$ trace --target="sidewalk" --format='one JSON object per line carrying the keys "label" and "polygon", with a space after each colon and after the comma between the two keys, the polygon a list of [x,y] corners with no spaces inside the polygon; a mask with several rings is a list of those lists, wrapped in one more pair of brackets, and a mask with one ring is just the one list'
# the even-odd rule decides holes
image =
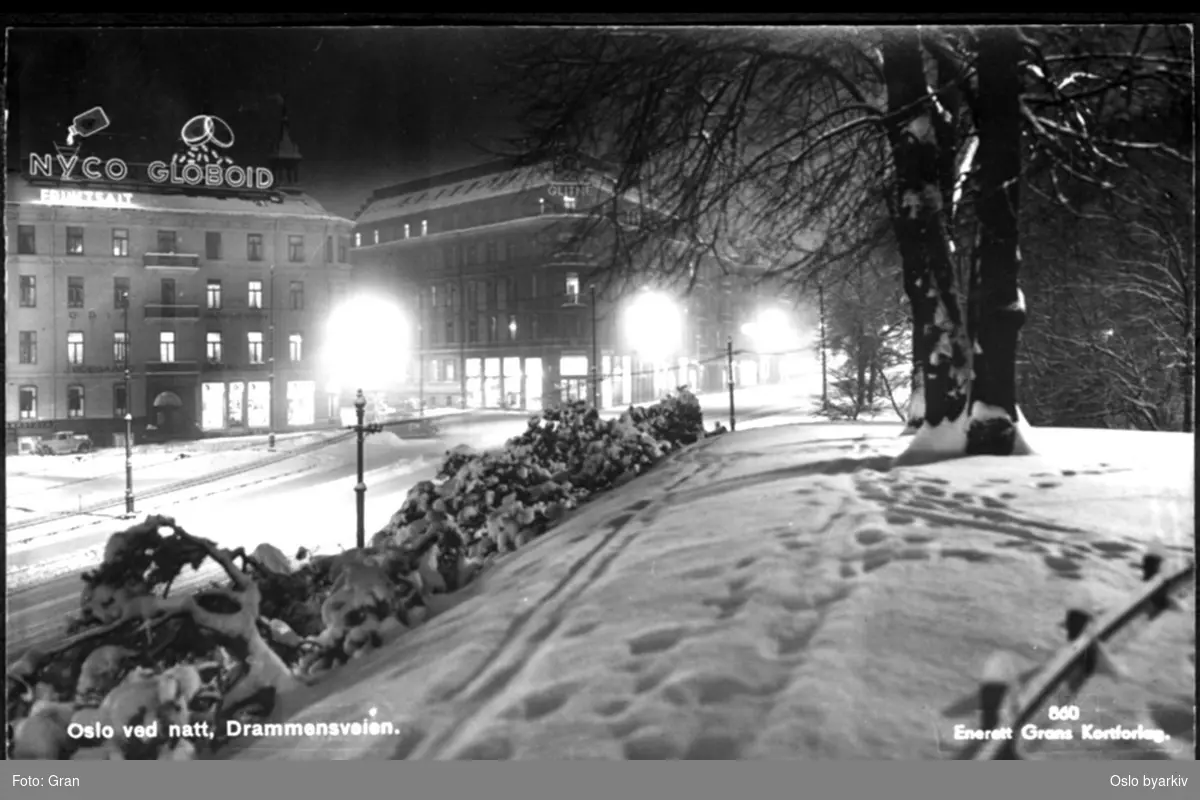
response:
{"label": "sidewalk", "polygon": [[[977,696],[984,662],[995,652],[1010,654],[1017,674],[1037,667],[1067,642],[1061,624],[1067,607],[1099,613],[1122,604],[1142,585],[1136,565],[1151,544],[1165,546],[1171,569],[1193,550],[1191,436],[1141,434],[1170,446],[1138,460],[1108,432],[1035,430],[1047,456],[960,459],[921,467],[887,469],[909,440],[898,437],[900,426],[842,424],[792,426],[712,437],[675,455],[644,477],[581,508],[554,531],[496,564],[450,611],[285,701],[290,723],[390,721],[398,733],[339,738],[268,737],[242,741],[225,758],[242,760],[479,759],[946,759],[961,747],[953,727],[978,725]],[[1165,746],[1189,751],[1194,673],[1194,596],[1182,609],[1141,625],[1115,652],[1127,675],[1119,682],[1096,678],[1078,694],[1082,725],[1166,728],[1175,718],[1188,720]],[[1162,746],[1151,741],[1079,741],[1028,743],[1028,750],[1092,758],[1162,758]]]}

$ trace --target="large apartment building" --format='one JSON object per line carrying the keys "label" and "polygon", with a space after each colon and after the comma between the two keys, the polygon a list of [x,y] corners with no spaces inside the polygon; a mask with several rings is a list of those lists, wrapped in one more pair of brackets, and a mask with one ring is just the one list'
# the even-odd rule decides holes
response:
{"label": "large apartment building", "polygon": [[[170,438],[303,428],[338,418],[338,409],[324,388],[316,359],[325,315],[350,282],[350,221],[333,216],[298,188],[300,153],[291,141],[285,116],[270,168],[230,169],[227,158],[213,181],[201,170],[149,165],[150,181],[129,179],[129,166],[89,156],[85,146],[59,146],[55,157],[29,156],[25,174],[10,174],[6,202],[6,441],[9,452],[22,451],[53,430],[87,433],[100,446],[123,442],[126,413],[133,415],[135,437]],[[247,189],[246,173],[257,179],[257,189]]]}
{"label": "large apartment building", "polygon": [[[504,160],[381,189],[370,197],[355,219],[353,257],[356,283],[390,295],[404,308],[415,329],[413,353],[388,356],[410,361],[404,393],[429,405],[538,409],[566,400],[591,397],[591,371],[598,368],[598,401],[605,407],[648,401],[683,383],[699,389],[718,389],[726,384],[726,342],[751,312],[757,294],[735,281],[702,274],[692,292],[655,293],[655,303],[643,302],[646,290],[635,286],[619,295],[594,278],[605,256],[581,251],[570,230],[595,203],[613,200],[601,171],[587,172],[568,180],[548,165],[522,166]],[[640,210],[631,198],[620,198],[617,216]]]}

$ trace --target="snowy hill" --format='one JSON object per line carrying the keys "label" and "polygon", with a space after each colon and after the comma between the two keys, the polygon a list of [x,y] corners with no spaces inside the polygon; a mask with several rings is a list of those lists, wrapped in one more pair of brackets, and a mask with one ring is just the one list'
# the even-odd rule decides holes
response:
{"label": "snowy hill", "polygon": [[[948,758],[963,745],[953,739],[955,724],[975,727],[974,697],[984,663],[996,651],[1009,652],[1021,672],[1040,665],[1064,643],[1063,620],[1068,605],[1100,613],[1124,601],[1140,586],[1140,557],[1151,545],[1162,549],[1171,568],[1194,555],[1194,443],[1191,435],[1035,429],[1027,437],[1038,456],[959,459],[920,467],[889,468],[908,442],[894,425],[820,424],[754,430],[713,438],[679,454],[643,478],[587,506],[549,535],[498,563],[459,605],[289,702],[289,722],[392,721],[391,735],[325,738],[276,736],[241,740],[231,759],[513,758]],[[1144,741],[1036,743],[1024,750],[1029,758],[1187,758],[1191,755],[1195,659],[1194,593],[1187,593],[1183,613],[1170,613],[1118,636],[1111,649],[1125,676],[1093,678],[1076,699],[1082,724],[1160,727],[1173,737],[1160,744]]]}

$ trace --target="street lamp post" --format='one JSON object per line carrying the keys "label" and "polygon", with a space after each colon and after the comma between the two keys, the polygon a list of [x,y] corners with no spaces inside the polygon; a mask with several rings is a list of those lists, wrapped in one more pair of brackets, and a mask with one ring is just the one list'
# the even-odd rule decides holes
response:
{"label": "street lamp post", "polygon": [[729,405],[729,425],[731,433],[736,430],[735,411],[735,392],[733,339],[731,335],[727,337],[727,347],[726,349],[727,361]]}
{"label": "street lamp post", "polygon": [[356,497],[356,539],[357,547],[361,549],[365,547],[365,494],[367,488],[364,481],[364,443],[366,435],[379,432],[383,429],[379,423],[364,424],[366,399],[361,388],[356,391],[355,407],[357,424],[348,427],[357,433],[357,482],[355,487]]}
{"label": "street lamp post", "polygon": [[124,332],[124,345],[123,358],[124,362],[125,422],[125,513],[130,516],[134,514],[134,501],[132,455],[132,408],[130,351],[131,347],[128,315],[130,299],[128,290],[125,290],[123,300]]}
{"label": "street lamp post", "polygon": [[823,285],[818,283],[819,313],[819,331],[821,366],[822,385],[821,404],[823,410],[828,408],[827,366],[826,325]]}

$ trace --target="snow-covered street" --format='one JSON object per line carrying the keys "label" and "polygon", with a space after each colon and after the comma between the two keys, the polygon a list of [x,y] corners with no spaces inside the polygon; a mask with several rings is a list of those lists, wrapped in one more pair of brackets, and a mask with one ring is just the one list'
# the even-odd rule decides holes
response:
{"label": "snow-covered street", "polygon": [[[1036,668],[1064,643],[1063,619],[1068,606],[1101,614],[1138,590],[1140,558],[1149,547],[1162,548],[1170,568],[1194,556],[1193,438],[1187,435],[1035,429],[1027,437],[1040,456],[960,459],[920,467],[888,468],[907,442],[893,425],[811,424],[742,432],[707,440],[678,454],[646,476],[591,503],[547,536],[501,561],[450,611],[287,701],[294,722],[363,720],[372,709],[400,735],[343,739],[268,738],[242,741],[239,759],[470,758],[948,758],[961,748],[954,725],[976,726],[975,699],[985,661],[1002,650],[1021,674]],[[1111,648],[1123,677],[1095,677],[1076,698],[1083,725],[1161,728],[1169,740],[1027,742],[1025,757],[1144,758],[1187,757],[1193,751],[1194,597],[1183,597],[1184,611],[1131,627]],[[1038,718],[1044,728],[1066,725]]]}

